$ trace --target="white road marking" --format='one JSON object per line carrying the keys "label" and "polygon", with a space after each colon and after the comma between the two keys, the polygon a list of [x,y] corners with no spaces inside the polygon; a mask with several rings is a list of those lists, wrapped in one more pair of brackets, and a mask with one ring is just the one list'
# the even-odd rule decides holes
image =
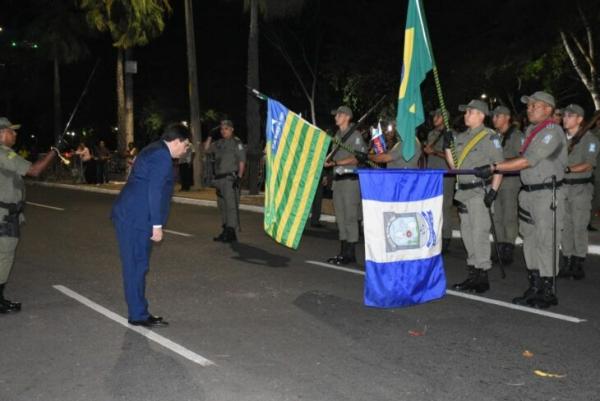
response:
{"label": "white road marking", "polygon": [[168,233],[185,237],[193,237],[193,235],[191,234],[175,231],[174,230],[164,229],[163,231],[167,233]]}
{"label": "white road marking", "polygon": [[[507,302],[488,298],[476,295],[447,289],[446,294],[484,303],[486,303],[511,309],[552,318],[575,323],[579,323],[586,322],[586,320],[571,316],[533,308],[517,305]],[[338,266],[337,266],[322,262],[307,260],[306,263],[347,272],[364,276],[365,272],[360,270]]]}
{"label": "white road marking", "polygon": [[160,335],[153,331],[140,326],[133,326],[128,323],[126,319],[64,286],[60,285],[54,285],[53,288],[74,299],[97,312],[129,329],[134,331],[179,355],[187,359],[204,367],[215,365],[215,363],[172,341]]}
{"label": "white road marking", "polygon": [[60,211],[65,211],[65,209],[63,208],[47,205],[33,202],[31,202],[27,201],[26,204],[28,205],[55,210]]}

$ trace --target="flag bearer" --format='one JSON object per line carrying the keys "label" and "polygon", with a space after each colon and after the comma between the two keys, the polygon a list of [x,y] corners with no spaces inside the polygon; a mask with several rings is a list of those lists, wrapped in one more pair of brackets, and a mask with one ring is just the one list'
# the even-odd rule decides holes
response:
{"label": "flag bearer", "polygon": [[[464,281],[453,286],[454,290],[482,293],[490,289],[487,272],[492,266],[490,258],[490,242],[489,238],[491,225],[490,214],[487,208],[491,208],[502,179],[502,175],[497,174],[491,179],[482,180],[473,175],[458,175],[455,199],[458,204],[460,223],[461,236],[467,252],[467,262],[468,276]],[[456,169],[472,169],[483,164],[493,164],[503,160],[501,140],[495,132],[484,125],[484,119],[489,113],[488,104],[480,100],[473,100],[466,105],[461,105],[458,110],[464,112],[464,122],[468,129],[455,137],[455,153],[458,158],[455,165]],[[450,159],[448,164],[455,164]]]}
{"label": "flag bearer", "polygon": [[[354,155],[347,150],[334,145],[334,149],[325,162],[324,168],[333,167],[333,200],[341,247],[339,254],[327,260],[328,263],[337,264],[347,264],[356,262],[355,248],[359,238],[359,217],[361,213],[361,198],[358,177],[355,169],[358,163]],[[354,151],[366,153],[367,147],[361,135],[351,122],[353,115],[352,110],[346,106],[341,106],[331,112],[335,117],[335,122],[338,129],[335,137],[343,141],[344,146]]]}

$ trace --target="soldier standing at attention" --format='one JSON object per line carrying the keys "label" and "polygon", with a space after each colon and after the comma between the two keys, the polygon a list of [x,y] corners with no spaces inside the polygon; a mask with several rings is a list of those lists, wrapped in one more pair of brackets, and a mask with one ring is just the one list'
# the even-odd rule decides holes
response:
{"label": "soldier standing at attention", "polygon": [[[28,176],[37,177],[51,164],[59,150],[55,148],[46,154],[44,158],[32,164],[17,154],[12,148],[16,142],[17,134],[16,130],[20,128],[20,125],[12,124],[6,117],[0,117],[0,314],[21,311],[21,303],[8,300],[4,297],[5,286],[8,281],[13,264],[16,249],[20,236],[20,226],[24,221],[23,210],[25,203],[25,186],[22,176]],[[61,144],[59,139],[56,144]]]}
{"label": "soldier standing at attention", "polygon": [[205,143],[205,151],[213,155],[215,164],[215,174],[213,183],[216,189],[218,207],[221,215],[223,232],[213,239],[214,241],[229,242],[237,241],[236,231],[239,225],[239,210],[240,182],[245,170],[246,158],[246,151],[243,144],[239,138],[234,135],[234,126],[232,120],[222,120],[220,124],[220,133],[222,138],[212,143],[212,136],[208,137]]}
{"label": "soldier standing at attention", "polygon": [[[432,169],[440,169],[447,170],[448,168],[443,147],[443,139],[445,128],[442,114],[440,108],[429,113],[432,118],[433,128],[427,135],[427,143],[422,150],[427,156],[427,168]],[[455,176],[444,176],[443,183],[443,217],[444,223],[442,229],[442,252],[444,253],[448,251],[452,235],[452,227],[451,223],[452,219]]]}
{"label": "soldier standing at attention", "polygon": [[[555,102],[554,97],[546,92],[539,91],[530,96],[522,96],[521,101],[527,105],[527,114],[531,125],[527,128],[525,141],[520,150],[520,157],[502,162],[477,168],[477,176],[488,177],[495,172],[520,171],[522,186],[520,191],[518,212],[520,223],[519,229],[523,240],[523,250],[528,271],[529,286],[522,296],[513,299],[513,304],[526,305],[538,308],[546,308],[559,303],[554,291],[553,266],[554,255],[553,230],[556,230],[556,238],[557,244],[561,242],[561,227],[553,227],[553,215],[555,211],[558,224],[563,222],[565,192],[563,186],[564,172],[567,166],[567,145],[565,136],[561,128],[555,124],[552,118]],[[553,181],[556,181],[556,210],[553,211]]]}
{"label": "soldier standing at attention", "polygon": [[568,164],[565,171],[565,190],[566,194],[565,213],[561,246],[563,257],[561,271],[558,277],[571,278],[579,280],[585,277],[583,266],[588,248],[588,232],[587,227],[590,221],[593,192],[593,171],[595,167],[600,143],[591,132],[578,133],[584,118],[584,109],[578,105],[572,104],[564,108],[563,124],[569,145]]}
{"label": "soldier standing at attention", "polygon": [[[324,166],[325,168],[332,167],[334,172],[333,179],[333,200],[341,247],[340,253],[336,256],[328,259],[327,263],[338,264],[356,263],[355,248],[359,238],[359,217],[361,213],[361,199],[358,175],[355,169],[358,162],[353,154],[342,148],[338,148],[334,146],[333,155],[326,160]],[[341,106],[331,112],[335,117],[335,122],[338,129],[336,136],[347,147],[358,152],[366,152],[367,147],[360,133],[356,131],[351,121],[353,114],[351,109],[346,106]],[[345,135],[351,131],[351,135]]]}
{"label": "soldier standing at attention", "polygon": [[[494,204],[494,225],[495,223],[497,245],[503,264],[511,264],[513,260],[514,245],[518,232],[518,216],[517,212],[518,204],[518,195],[520,187],[520,180],[518,176],[504,176],[501,187],[499,189],[497,198]],[[503,151],[503,158],[506,160],[514,158],[519,156],[519,150],[523,143],[525,135],[512,124],[510,110],[504,106],[498,106],[492,111],[494,127],[501,136],[501,140]]]}
{"label": "soldier standing at attention", "polygon": [[[455,198],[459,205],[458,209],[460,220],[461,236],[467,252],[467,261],[468,277],[464,281],[453,286],[454,290],[482,293],[490,289],[487,272],[492,266],[490,258],[490,242],[489,237],[491,225],[490,215],[487,208],[491,208],[502,180],[502,175],[497,174],[491,179],[482,180],[472,175],[458,175]],[[460,169],[471,169],[482,164],[492,164],[503,160],[502,152],[501,139],[494,131],[484,126],[484,119],[489,113],[488,104],[480,100],[473,100],[466,105],[459,106],[459,111],[464,111],[464,122],[468,129],[455,137],[455,150],[458,158],[455,168]],[[448,160],[449,164],[454,165],[454,161]]]}

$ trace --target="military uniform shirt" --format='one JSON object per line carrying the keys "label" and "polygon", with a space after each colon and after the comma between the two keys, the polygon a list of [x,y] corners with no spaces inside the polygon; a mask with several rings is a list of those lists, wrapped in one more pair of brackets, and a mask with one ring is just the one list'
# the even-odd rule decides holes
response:
{"label": "military uniform shirt", "polygon": [[[525,185],[548,183],[552,183],[552,176],[556,176],[557,182],[563,180],[564,176],[564,171],[567,165],[567,146],[566,137],[562,129],[558,125],[551,123],[539,132],[531,142],[523,155],[528,162],[530,167],[522,170],[520,174],[522,183]],[[536,126],[532,124],[527,128],[526,137]]]}
{"label": "military uniform shirt", "polygon": [[[361,135],[356,129],[344,143],[345,146],[355,151],[362,152],[367,152],[367,147]],[[353,154],[344,149],[340,147],[334,156],[332,161],[337,161],[342,160],[348,158],[353,155]],[[343,174],[348,172],[349,167],[354,167],[352,166],[347,167],[343,166],[338,166],[334,168],[335,174]],[[343,132],[341,130],[337,130],[336,137],[341,141],[347,130]],[[351,124],[348,129],[352,129],[353,124]]]}
{"label": "military uniform shirt", "polygon": [[[469,129],[455,137],[456,157],[460,157],[463,150],[471,140],[483,130],[487,130],[487,135],[480,140],[471,150],[458,168],[461,169],[472,169],[476,167],[497,163],[503,160],[501,138],[492,130],[482,125],[473,129]],[[457,191],[455,197],[459,201],[464,201],[478,194],[483,195],[483,188],[472,188],[474,189],[462,190]],[[457,180],[459,184],[468,184],[477,183],[482,180],[473,175],[462,175],[457,175]]]}
{"label": "military uniform shirt", "polygon": [[[574,146],[568,156],[568,165],[570,166],[583,163],[590,163],[595,169],[597,162],[597,157],[599,150],[599,145],[600,143],[597,138],[588,131],[582,136],[580,141]],[[572,179],[588,178],[592,176],[594,170],[585,172],[565,174],[565,178]]]}
{"label": "military uniform shirt", "polygon": [[418,168],[418,162],[421,155],[421,146],[417,143],[415,147],[415,153],[412,158],[408,161],[404,160],[402,154],[403,146],[402,147],[403,142],[400,139],[387,153],[392,157],[391,161],[387,163],[387,168],[409,168],[413,169]]}
{"label": "military uniform shirt", "polygon": [[[444,152],[443,145],[443,132],[434,129],[428,133],[427,138],[427,144],[432,145],[432,149],[436,152]],[[442,169],[447,170],[448,166],[445,159],[434,155],[428,155],[427,162],[427,168],[432,169]]]}
{"label": "military uniform shirt", "polygon": [[[16,203],[24,200],[25,196],[25,185],[22,177],[30,170],[31,163],[20,156],[10,148],[0,144],[0,201],[7,203]],[[0,220],[9,213],[6,209],[0,207]],[[23,218],[21,213],[21,219]]]}
{"label": "military uniform shirt", "polygon": [[215,164],[215,174],[218,175],[233,173],[239,171],[239,162],[246,162],[246,152],[243,144],[240,139],[236,137],[226,139],[222,138],[211,144],[207,152],[214,154]]}
{"label": "military uniform shirt", "polygon": [[509,159],[519,157],[520,155],[519,151],[524,142],[525,137],[524,134],[513,126],[503,135],[501,135],[501,139],[503,147],[503,155],[504,159]]}

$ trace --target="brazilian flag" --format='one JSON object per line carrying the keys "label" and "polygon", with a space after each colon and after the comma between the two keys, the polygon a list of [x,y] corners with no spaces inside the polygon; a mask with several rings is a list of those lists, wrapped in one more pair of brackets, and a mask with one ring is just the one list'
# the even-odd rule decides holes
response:
{"label": "brazilian flag", "polygon": [[317,187],[321,181],[321,173],[331,139],[326,133],[289,110],[282,104],[269,98],[266,126],[266,165],[264,231],[278,243],[294,249],[298,247]]}
{"label": "brazilian flag", "polygon": [[408,160],[415,155],[415,135],[416,127],[422,124],[425,120],[420,89],[420,85],[425,78],[427,73],[433,68],[434,62],[423,8],[420,0],[409,0],[406,26],[405,30],[404,49],[401,83],[399,91],[396,121],[397,129],[403,143],[403,159]]}

